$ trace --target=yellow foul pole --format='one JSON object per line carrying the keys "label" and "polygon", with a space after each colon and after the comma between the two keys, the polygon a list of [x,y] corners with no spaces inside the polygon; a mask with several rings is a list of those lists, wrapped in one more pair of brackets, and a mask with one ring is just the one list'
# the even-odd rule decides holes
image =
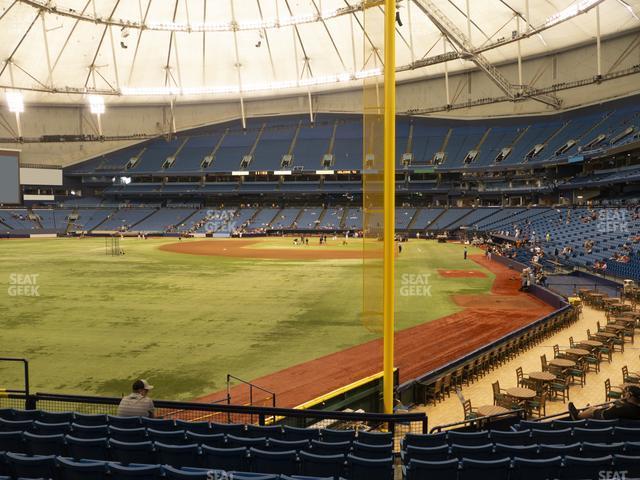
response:
{"label": "yellow foul pole", "polygon": [[384,257],[383,280],[383,315],[384,347],[384,379],[383,396],[385,413],[393,413],[394,381],[393,377],[394,361],[394,341],[395,289],[394,284],[395,264],[395,149],[395,22],[396,0],[385,0],[384,59]]}

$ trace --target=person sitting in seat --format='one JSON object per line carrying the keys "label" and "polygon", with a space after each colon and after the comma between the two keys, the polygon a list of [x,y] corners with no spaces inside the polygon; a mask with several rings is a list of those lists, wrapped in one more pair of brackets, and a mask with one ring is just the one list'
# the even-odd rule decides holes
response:
{"label": "person sitting in seat", "polygon": [[640,420],[640,386],[631,385],[625,388],[623,396],[621,399],[605,407],[589,407],[584,410],[579,411],[571,401],[568,405],[568,409],[572,419],[588,419],[590,418],[608,420],[617,419]]}
{"label": "person sitting in seat", "polygon": [[154,417],[154,404],[151,398],[148,397],[149,391],[155,388],[142,378],[134,382],[132,386],[132,393],[122,399],[118,407],[117,415],[126,417],[135,416]]}

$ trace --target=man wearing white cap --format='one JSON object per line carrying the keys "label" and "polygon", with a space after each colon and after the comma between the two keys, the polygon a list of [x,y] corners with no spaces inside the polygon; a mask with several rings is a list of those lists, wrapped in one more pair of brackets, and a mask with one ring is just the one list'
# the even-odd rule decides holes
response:
{"label": "man wearing white cap", "polygon": [[152,400],[148,397],[149,391],[155,388],[143,379],[134,381],[132,388],[132,393],[122,399],[118,408],[117,415],[128,417],[135,416],[154,417],[154,405]]}

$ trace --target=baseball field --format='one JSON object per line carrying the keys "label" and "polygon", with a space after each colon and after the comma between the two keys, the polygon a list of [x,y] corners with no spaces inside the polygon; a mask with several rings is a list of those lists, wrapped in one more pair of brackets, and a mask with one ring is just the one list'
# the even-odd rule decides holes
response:
{"label": "baseball field", "polygon": [[[0,240],[0,356],[26,357],[30,360],[32,390],[62,393],[81,393],[118,396],[128,391],[133,378],[144,377],[156,386],[155,398],[195,399],[224,389],[227,372],[248,381],[375,341],[379,335],[364,328],[362,321],[362,241],[354,240],[343,246],[341,237],[322,247],[312,238],[309,246],[294,245],[291,238],[226,240],[124,239],[119,244],[125,255],[105,255],[105,240],[100,238]],[[397,256],[397,331],[406,331],[445,317],[451,317],[468,308],[469,299],[490,297],[495,275],[480,262],[463,259],[463,246],[415,239],[403,245],[402,253]],[[19,388],[22,372],[14,366],[0,364],[0,388]],[[470,247],[469,254],[481,252]]]}

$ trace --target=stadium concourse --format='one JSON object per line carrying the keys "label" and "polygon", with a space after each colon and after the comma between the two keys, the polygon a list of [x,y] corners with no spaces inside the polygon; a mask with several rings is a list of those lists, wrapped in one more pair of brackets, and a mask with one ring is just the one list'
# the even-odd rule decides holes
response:
{"label": "stadium concourse", "polygon": [[634,340],[640,325],[640,0],[383,0],[174,0],[0,0],[0,480],[228,480],[503,480],[640,478],[640,362]]}

